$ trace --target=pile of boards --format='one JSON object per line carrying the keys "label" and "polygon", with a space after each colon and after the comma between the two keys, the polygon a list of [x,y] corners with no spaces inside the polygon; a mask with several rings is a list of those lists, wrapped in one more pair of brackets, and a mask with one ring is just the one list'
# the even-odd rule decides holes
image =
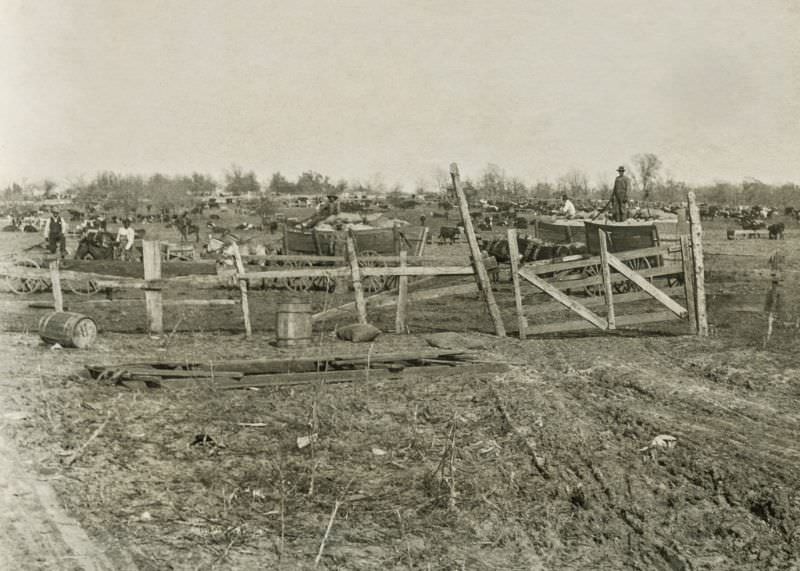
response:
{"label": "pile of boards", "polygon": [[243,389],[324,383],[360,382],[460,374],[505,372],[508,368],[506,364],[479,360],[472,352],[431,350],[416,352],[412,354],[392,353],[350,357],[328,356],[276,359],[230,360],[220,363],[158,362],[144,362],[113,365],[88,365],[87,369],[94,380],[113,382],[131,388],[159,388],[174,389],[207,387],[217,389]]}

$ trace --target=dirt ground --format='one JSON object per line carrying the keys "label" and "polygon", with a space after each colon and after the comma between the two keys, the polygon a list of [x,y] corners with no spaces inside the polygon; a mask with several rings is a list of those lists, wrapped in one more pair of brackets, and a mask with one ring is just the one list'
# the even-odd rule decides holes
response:
{"label": "dirt ground", "polygon": [[[347,355],[424,349],[426,333],[444,330],[467,332],[483,360],[508,363],[509,373],[466,376],[455,374],[425,381],[410,379],[224,392],[206,384],[190,390],[135,391],[87,378],[86,363],[109,364],[132,360],[183,360],[220,363],[232,358],[279,357],[298,353],[272,346],[276,291],[253,292],[255,338],[243,340],[238,306],[205,311],[172,308],[164,320],[175,332],[160,340],[132,332],[144,330],[141,303],[80,305],[73,295],[66,300],[97,318],[102,331],[96,345],[85,351],[49,349],[33,332],[40,310],[19,309],[19,298],[4,294],[1,358],[2,436],[22,460],[4,454],[0,470],[54,492],[53,517],[37,517],[35,510],[17,509],[38,522],[60,520],[62,532],[72,517],[86,530],[77,547],[68,539],[28,545],[42,560],[33,563],[24,551],[7,551],[34,568],[198,569],[314,568],[341,569],[800,569],[800,447],[797,430],[800,389],[797,283],[785,284],[780,314],[768,345],[763,307],[769,281],[722,279],[709,283],[710,338],[686,336],[684,324],[673,322],[613,335],[588,333],[524,340],[495,338],[484,306],[471,295],[412,307],[409,335],[383,334],[369,347],[334,340],[335,321],[315,329],[315,349]],[[724,240],[724,225],[711,223],[705,241],[708,272],[764,266],[776,247],[787,254],[787,268],[800,269],[800,230],[791,225],[784,242]],[[510,289],[501,283],[498,295],[509,329],[515,323]],[[391,310],[373,314],[375,323],[387,331],[394,322]],[[317,308],[350,300],[316,296]],[[312,445],[298,449],[297,437],[316,435]],[[675,438],[673,446],[652,445],[664,434]],[[7,545],[16,543],[19,529],[0,538]],[[210,435],[211,443],[192,445],[198,435]],[[25,299],[48,300],[45,293]],[[539,298],[528,291],[526,304]]]}

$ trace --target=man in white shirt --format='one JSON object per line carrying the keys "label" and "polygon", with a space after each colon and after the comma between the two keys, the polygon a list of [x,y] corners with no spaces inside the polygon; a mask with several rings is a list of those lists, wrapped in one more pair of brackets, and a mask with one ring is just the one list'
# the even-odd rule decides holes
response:
{"label": "man in white shirt", "polygon": [[576,214],[576,209],[574,205],[567,195],[563,193],[562,198],[562,205],[559,212],[567,218],[570,219],[574,218]]}
{"label": "man in white shirt", "polygon": [[130,219],[126,218],[123,221],[123,226],[118,229],[117,233],[116,242],[122,249],[122,253],[121,257],[126,260],[129,258],[135,239],[135,231],[130,225]]}

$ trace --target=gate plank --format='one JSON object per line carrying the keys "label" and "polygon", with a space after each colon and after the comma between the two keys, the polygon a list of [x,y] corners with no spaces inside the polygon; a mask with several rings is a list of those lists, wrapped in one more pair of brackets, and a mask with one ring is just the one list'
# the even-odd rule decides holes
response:
{"label": "gate plank", "polygon": [[[530,335],[537,335],[557,333],[586,330],[591,329],[591,325],[585,321],[581,320],[572,320],[572,321],[552,323],[530,326],[526,332]],[[621,315],[616,316],[616,325],[620,327],[645,324],[673,320],[678,319],[671,311],[661,311],[641,314]]]}
{"label": "gate plank", "polygon": [[599,328],[604,330],[608,328],[608,322],[603,318],[593,312],[578,302],[574,300],[549,283],[538,276],[527,268],[524,268],[519,271],[519,275],[563,305],[577,314],[587,321]]}
{"label": "gate plank", "polygon": [[688,314],[687,310],[669,297],[639,274],[630,268],[612,254],[607,254],[609,264],[621,274],[665,306],[677,316],[683,318]]}

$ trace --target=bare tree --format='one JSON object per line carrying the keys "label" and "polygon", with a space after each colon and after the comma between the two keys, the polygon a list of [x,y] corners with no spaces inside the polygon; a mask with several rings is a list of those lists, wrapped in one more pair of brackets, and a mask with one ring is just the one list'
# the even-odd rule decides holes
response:
{"label": "bare tree", "polygon": [[557,179],[556,184],[559,192],[565,192],[574,197],[585,197],[589,195],[589,179],[585,172],[578,169],[572,169]]}
{"label": "bare tree", "polygon": [[635,175],[639,183],[643,196],[643,200],[648,201],[653,187],[657,180],[662,165],[661,161],[655,154],[649,153],[635,155],[632,160],[634,165]]}

